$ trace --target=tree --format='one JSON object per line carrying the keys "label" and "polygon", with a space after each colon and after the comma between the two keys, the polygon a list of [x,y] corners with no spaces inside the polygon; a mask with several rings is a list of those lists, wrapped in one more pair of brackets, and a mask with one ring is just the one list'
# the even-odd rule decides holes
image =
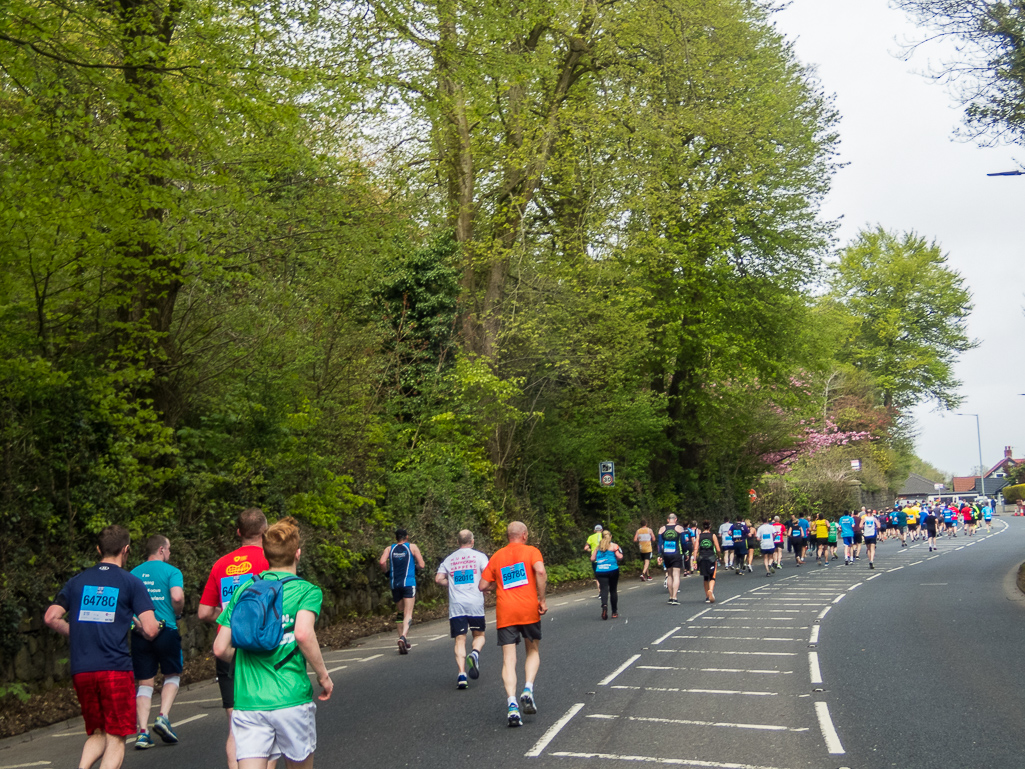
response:
{"label": "tree", "polygon": [[966,109],[965,121],[972,138],[979,140],[1021,142],[1025,137],[1025,3],[1019,0],[894,0],[894,4],[911,14],[919,23],[936,31],[937,37],[954,39],[960,59],[943,63],[942,76],[955,87],[956,94]]}
{"label": "tree", "polygon": [[829,300],[839,304],[857,321],[840,353],[840,358],[873,375],[883,395],[883,405],[903,411],[922,401],[933,400],[943,408],[955,408],[961,400],[956,391],[960,384],[952,370],[958,355],[978,345],[967,336],[966,321],[972,307],[971,295],[959,274],[946,266],[947,259],[936,242],[930,243],[913,232],[898,235],[879,228],[861,233],[841,254],[840,260],[831,270]]}

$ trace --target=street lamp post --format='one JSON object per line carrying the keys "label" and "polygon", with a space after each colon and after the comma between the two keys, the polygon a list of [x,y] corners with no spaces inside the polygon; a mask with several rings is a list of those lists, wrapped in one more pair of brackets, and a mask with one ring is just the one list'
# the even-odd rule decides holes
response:
{"label": "street lamp post", "polygon": [[981,432],[979,424],[979,414],[957,413],[957,415],[967,416],[971,416],[975,417],[977,425],[977,434],[979,458],[980,476],[980,488],[981,496],[985,497],[985,467],[982,462],[981,439]]}

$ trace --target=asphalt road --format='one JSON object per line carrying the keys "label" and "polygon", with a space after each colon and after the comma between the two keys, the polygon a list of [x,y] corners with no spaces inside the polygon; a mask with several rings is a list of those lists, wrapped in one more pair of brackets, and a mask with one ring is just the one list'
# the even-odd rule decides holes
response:
{"label": "asphalt road", "polygon": [[[1013,573],[1023,559],[1024,519],[998,519],[992,534],[941,542],[938,554],[920,545],[902,549],[892,540],[881,545],[873,571],[866,564],[794,567],[792,558],[776,576],[719,574],[716,605],[705,604],[700,578],[684,579],[678,608],[666,605],[661,583],[621,582],[619,620],[601,621],[595,591],[553,595],[543,621],[542,664],[535,690],[539,712],[518,729],[506,728],[499,653],[491,629],[482,659],[482,677],[458,692],[447,621],[414,626],[410,655],[398,656],[393,635],[371,637],[359,646],[325,654],[336,685],[333,699],[318,710],[319,744],[315,763],[322,767],[448,767],[469,762],[476,766],[586,767],[649,764],[737,769],[987,767],[994,769],[1022,766],[1025,736],[1019,728],[1025,708],[1025,675],[1016,660],[1025,649],[1019,629],[1025,616],[1025,602],[1014,586]],[[124,766],[163,769],[224,766],[223,744],[227,726],[215,685],[208,682],[181,692],[172,715],[181,744],[128,752]],[[75,766],[84,736],[79,721],[0,742],[0,768]]]}

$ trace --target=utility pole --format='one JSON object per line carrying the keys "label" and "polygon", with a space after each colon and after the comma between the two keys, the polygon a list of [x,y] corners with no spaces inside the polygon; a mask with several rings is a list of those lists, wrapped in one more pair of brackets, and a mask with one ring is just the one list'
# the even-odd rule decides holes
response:
{"label": "utility pole", "polygon": [[[957,413],[957,415],[967,416],[971,416],[975,417],[977,425],[977,436],[979,457],[980,479],[980,488],[981,496],[985,497],[985,477],[986,469],[982,462],[981,439],[981,432],[979,424],[979,414]],[[1004,172],[1007,173],[1021,173],[1019,172]]]}

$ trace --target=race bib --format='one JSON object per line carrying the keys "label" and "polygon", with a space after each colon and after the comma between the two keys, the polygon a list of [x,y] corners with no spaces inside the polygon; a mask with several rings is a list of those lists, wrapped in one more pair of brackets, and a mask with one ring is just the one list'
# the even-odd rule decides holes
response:
{"label": "race bib", "polygon": [[107,586],[84,586],[78,619],[81,622],[111,623],[115,621],[116,608],[119,594],[119,588]]}
{"label": "race bib", "polygon": [[671,554],[675,554],[677,551],[677,544],[675,540],[664,541],[663,548],[664,553]]}
{"label": "race bib", "polygon": [[227,605],[232,598],[235,591],[241,586],[253,579],[251,574],[227,576],[220,579],[220,597],[222,605]]}
{"label": "race bib", "polygon": [[453,583],[458,586],[463,585],[470,585],[474,584],[474,570],[470,569],[464,570],[457,570],[453,572]]}
{"label": "race bib", "polygon": [[520,562],[506,567],[502,567],[500,571],[502,583],[502,587],[507,590],[513,588],[523,586],[528,584],[526,568],[524,563]]}

